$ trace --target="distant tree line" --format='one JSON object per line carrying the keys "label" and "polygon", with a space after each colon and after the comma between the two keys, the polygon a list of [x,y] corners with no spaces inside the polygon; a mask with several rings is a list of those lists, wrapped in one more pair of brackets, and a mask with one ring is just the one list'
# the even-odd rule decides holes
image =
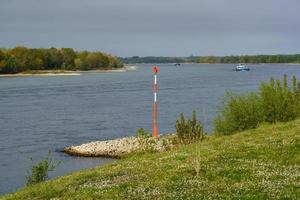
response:
{"label": "distant tree line", "polygon": [[250,55],[234,56],[226,56],[222,57],[210,56],[199,57],[197,61],[199,63],[300,63],[300,54],[295,54],[293,55],[254,55],[248,56]]}
{"label": "distant tree line", "polygon": [[146,57],[132,56],[134,57],[120,58],[124,63],[181,63],[186,62],[185,58],[177,57],[160,57],[150,56]]}
{"label": "distant tree line", "polygon": [[17,73],[26,71],[37,70],[84,70],[103,69],[107,69],[118,68],[123,67],[123,63],[119,59],[114,56],[107,54],[101,52],[75,51],[71,48],[63,48],[59,49],[55,48],[38,48],[40,49],[32,48],[28,48],[20,46],[11,49],[0,49],[0,74],[4,74]]}
{"label": "distant tree line", "polygon": [[119,58],[125,63],[300,63],[300,54],[295,54],[291,55],[253,55],[231,56],[201,56],[179,57],[140,57],[136,56],[124,58]]}

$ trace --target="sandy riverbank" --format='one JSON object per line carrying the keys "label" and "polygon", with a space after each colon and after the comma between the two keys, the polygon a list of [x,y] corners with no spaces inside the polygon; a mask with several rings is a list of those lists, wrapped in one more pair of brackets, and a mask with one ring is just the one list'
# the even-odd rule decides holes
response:
{"label": "sandy riverbank", "polygon": [[98,70],[80,71],[74,71],[56,70],[43,70],[31,71],[14,74],[0,74],[0,78],[3,77],[18,77],[37,76],[76,76],[80,75],[84,73],[101,73],[120,72],[124,72],[136,70],[137,67],[135,66],[126,66],[123,68],[119,68],[107,70]]}
{"label": "sandy riverbank", "polygon": [[56,73],[50,72],[46,72],[48,73],[25,73],[9,74],[2,74],[1,73],[0,78],[3,77],[20,77],[37,76],[76,76],[81,75],[80,73],[70,72]]}

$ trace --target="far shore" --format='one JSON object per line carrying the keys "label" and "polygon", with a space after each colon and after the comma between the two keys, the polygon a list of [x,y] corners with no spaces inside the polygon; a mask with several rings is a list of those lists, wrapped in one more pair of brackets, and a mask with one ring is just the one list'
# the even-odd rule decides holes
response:
{"label": "far shore", "polygon": [[80,75],[84,73],[100,73],[119,72],[124,72],[131,71],[136,69],[136,66],[128,65],[124,66],[126,67],[120,68],[116,68],[107,70],[105,69],[81,71],[83,70],[45,70],[27,71],[14,74],[0,74],[0,78],[3,77],[19,77],[38,76],[76,76]]}
{"label": "far shore", "polygon": [[[241,63],[253,65],[274,65],[272,64],[277,65],[300,65],[300,63],[247,63],[241,62]],[[205,63],[189,62],[183,62],[179,64],[181,64],[206,64],[206,65],[209,64],[227,65],[235,65],[239,63]],[[164,64],[174,64],[172,63],[161,63]],[[152,64],[150,63],[145,63],[148,64]]]}

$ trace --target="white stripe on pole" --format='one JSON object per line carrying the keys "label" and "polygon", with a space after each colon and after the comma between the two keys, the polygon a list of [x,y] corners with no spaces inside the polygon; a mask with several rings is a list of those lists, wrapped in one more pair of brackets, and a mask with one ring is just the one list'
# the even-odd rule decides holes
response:
{"label": "white stripe on pole", "polygon": [[157,76],[155,73],[154,78],[154,100],[156,103],[157,99]]}

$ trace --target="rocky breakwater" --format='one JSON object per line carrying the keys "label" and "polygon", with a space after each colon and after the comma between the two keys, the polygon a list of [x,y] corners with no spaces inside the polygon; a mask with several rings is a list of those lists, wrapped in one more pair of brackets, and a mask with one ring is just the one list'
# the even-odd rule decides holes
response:
{"label": "rocky breakwater", "polygon": [[171,137],[162,137],[158,139],[154,139],[150,137],[127,137],[123,138],[116,139],[103,141],[95,141],[83,144],[76,146],[65,147],[62,151],[66,153],[72,155],[88,157],[109,157],[118,158],[133,152],[146,151],[162,151],[169,148],[173,146],[172,142]]}

